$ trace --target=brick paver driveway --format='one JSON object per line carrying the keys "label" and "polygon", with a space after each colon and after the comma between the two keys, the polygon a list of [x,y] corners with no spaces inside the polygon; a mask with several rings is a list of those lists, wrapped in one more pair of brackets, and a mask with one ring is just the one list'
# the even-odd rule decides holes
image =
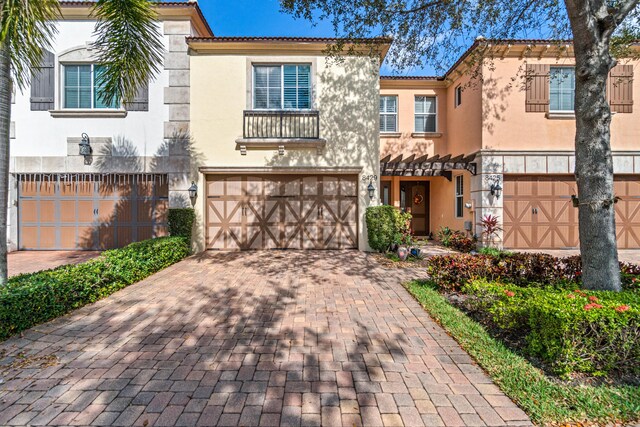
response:
{"label": "brick paver driveway", "polygon": [[8,266],[9,276],[13,276],[25,273],[31,273],[43,270],[51,269],[63,265],[80,263],[99,256],[101,252],[93,251],[21,251],[8,253]]}
{"label": "brick paver driveway", "polygon": [[191,258],[91,306],[1,343],[0,425],[229,425],[320,425],[332,426],[427,425],[531,425],[525,414],[514,405],[407,293],[400,284],[410,272],[381,270],[366,255],[356,252],[259,252],[208,254]]}

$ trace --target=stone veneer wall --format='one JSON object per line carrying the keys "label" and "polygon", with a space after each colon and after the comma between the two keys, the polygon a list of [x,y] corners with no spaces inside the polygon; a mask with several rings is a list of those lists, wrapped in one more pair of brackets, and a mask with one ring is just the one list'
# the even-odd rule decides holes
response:
{"label": "stone veneer wall", "polygon": [[[164,139],[171,139],[179,135],[189,135],[190,129],[190,60],[186,38],[192,34],[190,21],[164,21],[164,33],[168,40],[168,51],[165,57],[165,69],[169,74],[169,85],[164,90],[164,104],[168,106],[169,112],[169,120],[164,123]],[[185,207],[190,206],[186,191],[189,187],[191,180],[197,180],[197,176],[192,177],[184,173],[189,170],[189,162],[186,163],[186,170],[181,173],[174,173],[169,175],[169,193],[170,207]],[[182,157],[189,156],[188,147],[184,144],[172,144],[170,148],[169,157],[177,156]]]}

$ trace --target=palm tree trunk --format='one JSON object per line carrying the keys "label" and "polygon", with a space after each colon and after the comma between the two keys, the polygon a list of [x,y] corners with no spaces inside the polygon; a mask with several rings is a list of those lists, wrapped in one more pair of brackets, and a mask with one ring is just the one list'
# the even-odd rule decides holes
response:
{"label": "palm tree trunk", "polygon": [[7,43],[0,44],[0,286],[6,285],[8,276],[7,253],[7,227],[8,205],[10,147],[11,102],[12,90],[12,84],[10,58],[9,51]]}

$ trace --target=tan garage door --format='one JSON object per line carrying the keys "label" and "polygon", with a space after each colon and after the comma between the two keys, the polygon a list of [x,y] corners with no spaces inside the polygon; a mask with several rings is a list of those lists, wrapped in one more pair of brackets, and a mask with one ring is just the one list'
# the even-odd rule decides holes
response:
{"label": "tan garage door", "polygon": [[274,175],[256,176],[231,176],[209,175],[207,179],[206,240],[208,248],[228,250],[249,249],[338,249],[357,248],[357,176]]}
{"label": "tan garage door", "polygon": [[[504,246],[510,248],[556,249],[579,247],[578,220],[578,210],[572,206],[571,195],[577,193],[577,186],[572,176],[504,176]],[[622,198],[616,205],[616,219],[618,243],[619,248],[640,248],[640,177],[628,176],[617,176],[615,180],[615,194]]]}
{"label": "tan garage door", "polygon": [[21,250],[98,250],[121,247],[135,241],[139,241],[167,234],[166,216],[168,207],[168,183],[165,175],[101,175],[89,174],[43,175],[19,175],[19,211],[19,226],[18,245]]}

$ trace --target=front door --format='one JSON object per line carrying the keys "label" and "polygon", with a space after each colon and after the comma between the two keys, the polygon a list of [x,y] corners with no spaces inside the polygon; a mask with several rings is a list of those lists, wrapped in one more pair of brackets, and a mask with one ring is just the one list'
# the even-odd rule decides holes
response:
{"label": "front door", "polygon": [[405,181],[400,183],[401,207],[405,212],[411,213],[412,217],[411,224],[411,228],[415,236],[426,236],[430,233],[429,220],[429,202],[430,198],[429,185],[429,181]]}

